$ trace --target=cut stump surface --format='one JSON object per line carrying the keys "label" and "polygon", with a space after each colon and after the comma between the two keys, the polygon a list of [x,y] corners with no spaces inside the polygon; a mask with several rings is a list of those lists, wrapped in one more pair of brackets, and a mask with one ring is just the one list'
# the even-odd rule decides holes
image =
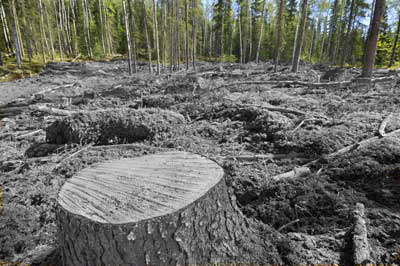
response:
{"label": "cut stump surface", "polygon": [[166,152],[140,157],[119,159],[98,164],[93,167],[84,169],[65,183],[59,195],[59,204],[67,211],[101,223],[110,223],[114,224],[134,222],[172,213],[188,205],[203,196],[211,188],[223,179],[223,171],[221,167],[212,161],[201,156],[184,152]]}

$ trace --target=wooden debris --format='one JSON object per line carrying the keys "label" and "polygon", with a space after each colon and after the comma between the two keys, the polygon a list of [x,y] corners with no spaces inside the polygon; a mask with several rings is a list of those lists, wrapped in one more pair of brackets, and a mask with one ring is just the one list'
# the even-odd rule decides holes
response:
{"label": "wooden debris", "polygon": [[382,122],[379,127],[379,131],[378,129],[379,134],[381,137],[385,137],[386,136],[385,129],[392,116],[392,113],[390,113]]}
{"label": "wooden debris", "polygon": [[[274,176],[270,177],[270,179],[275,180],[281,180],[290,178],[291,179],[300,177],[306,175],[310,173],[310,171],[309,167],[317,163],[322,159],[318,157],[318,159],[311,161],[304,165],[299,168],[296,168],[290,171]],[[381,137],[372,137],[351,145],[345,147],[324,157],[326,159],[334,158],[335,157],[339,155],[342,155],[349,152],[359,148],[379,139]],[[390,133],[386,133],[384,137],[388,137],[393,136],[400,133],[400,129],[389,132]]]}
{"label": "wooden debris", "polygon": [[[317,87],[321,88],[336,87],[343,88],[341,87],[346,87],[352,84],[358,80],[343,81],[339,82],[324,82],[320,83],[316,82],[306,82],[294,80],[288,80],[278,81],[274,80],[258,81],[248,80],[250,81],[244,81],[224,84],[214,89],[219,89],[227,87],[235,86],[240,85],[276,85],[283,86],[292,85],[296,85],[308,87]],[[392,81],[395,79],[392,77],[382,77],[380,78],[371,79],[370,82],[372,83],[376,83],[383,82]]]}
{"label": "wooden debris", "polygon": [[364,265],[368,263],[371,263],[370,258],[370,253],[368,239],[368,233],[366,224],[365,209],[364,205],[361,203],[357,203],[353,212],[353,217],[354,225],[352,234],[353,246],[353,260],[355,265]]}
{"label": "wooden debris", "polygon": [[287,154],[274,154],[270,153],[266,154],[248,154],[246,155],[228,156],[224,158],[227,159],[242,161],[251,161],[266,160],[283,159],[302,158],[304,158],[303,159],[307,157],[306,155],[302,153],[291,152]]}
{"label": "wooden debris", "polygon": [[288,227],[294,224],[299,222],[300,220],[301,219],[297,219],[295,220],[290,222],[280,227],[277,231],[279,232]]}
{"label": "wooden debris", "polygon": [[84,151],[88,149],[94,145],[95,144],[91,143],[89,144],[84,146],[80,148],[76,151],[63,157],[58,163],[55,167],[55,169],[57,169],[61,166],[63,162],[71,158]]}
{"label": "wooden debris", "polygon": [[295,168],[292,170],[288,172],[273,176],[271,179],[276,181],[286,179],[293,179],[309,175],[311,172],[309,167],[305,166],[300,166],[302,167]]}
{"label": "wooden debris", "polygon": [[[41,112],[56,116],[71,116],[76,114],[80,112],[78,111],[75,111],[60,109],[52,107],[50,107],[46,105],[31,105],[28,107],[32,110]],[[79,111],[81,112],[83,111]]]}

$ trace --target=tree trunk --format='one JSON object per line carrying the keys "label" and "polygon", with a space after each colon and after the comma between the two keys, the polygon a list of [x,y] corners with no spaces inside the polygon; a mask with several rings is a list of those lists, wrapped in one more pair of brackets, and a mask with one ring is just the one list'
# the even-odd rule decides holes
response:
{"label": "tree trunk", "polygon": [[8,26],[5,12],[4,7],[1,0],[0,1],[0,16],[3,28],[3,32],[6,44],[7,51],[10,53],[14,52],[13,51],[13,48],[11,42],[10,32]]}
{"label": "tree trunk", "polygon": [[167,6],[165,2],[163,5],[163,10],[162,8],[163,14],[163,22],[162,26],[163,38],[163,49],[163,68],[167,67],[166,66],[166,61],[167,63],[166,56],[167,58],[166,49],[166,44],[167,40],[166,33],[167,29],[166,25],[167,15]]}
{"label": "tree trunk", "polygon": [[[76,57],[79,53],[78,42],[77,32],[76,21],[76,14],[75,10],[76,8],[76,4],[75,0],[71,0],[73,1],[70,1],[70,5],[72,18],[73,36],[74,50],[74,54]],[[108,23],[104,22],[106,26],[106,24]]]}
{"label": "tree trunk", "polygon": [[15,50],[17,65],[17,67],[21,69],[22,67],[21,56],[21,49],[20,42],[18,38],[17,23],[17,17],[14,0],[11,1],[12,5],[12,8],[11,6],[13,17],[14,17],[13,32],[15,46]]}
{"label": "tree trunk", "polygon": [[277,71],[277,67],[279,63],[281,46],[282,36],[282,24],[284,9],[285,5],[285,1],[284,0],[280,0],[280,4],[279,9],[277,16],[278,16],[277,21],[277,40],[275,50],[275,60],[274,65],[275,63],[274,69],[275,73]]}
{"label": "tree trunk", "polygon": [[175,29],[176,37],[175,41],[176,55],[176,68],[178,72],[180,69],[181,54],[180,51],[180,29],[179,25],[180,19],[180,11],[179,0],[176,0],[176,10],[175,8],[176,14],[176,20]]}
{"label": "tree trunk", "polygon": [[251,4],[251,0],[249,0],[248,3],[249,3],[248,8],[248,21],[249,25],[248,30],[249,32],[248,37],[249,49],[248,58],[247,62],[250,62],[252,60],[253,42],[253,38],[252,19]]}
{"label": "tree trunk", "polygon": [[61,32],[61,27],[59,23],[59,12],[57,12],[56,2],[53,2],[54,6],[55,13],[56,17],[55,22],[56,20],[56,26],[58,39],[59,45],[60,61],[63,61],[63,53]]}
{"label": "tree trunk", "polygon": [[148,31],[147,16],[146,8],[144,0],[142,0],[143,16],[145,31],[146,41],[148,56],[149,64],[149,72],[152,73],[152,65],[151,48],[149,35]]}
{"label": "tree trunk", "polygon": [[252,263],[283,263],[277,257],[277,250],[261,237],[261,233],[244,217],[236,205],[225,183],[223,169],[213,161],[201,156],[185,152],[172,151],[138,157],[128,158],[99,163],[94,167],[84,169],[66,181],[59,194],[56,214],[59,231],[58,240],[62,259],[61,266],[78,265],[82,266],[107,265],[183,265],[193,263],[215,263],[219,262]]}
{"label": "tree trunk", "polygon": [[232,56],[233,50],[233,38],[234,34],[235,22],[237,20],[233,20],[233,23],[231,23],[230,28],[230,46],[229,55]]}
{"label": "tree trunk", "polygon": [[87,51],[89,57],[93,57],[92,51],[91,48],[90,27],[89,29],[89,12],[88,8],[89,8],[86,0],[82,0],[83,13],[84,21],[84,32]]}
{"label": "tree trunk", "polygon": [[43,11],[43,7],[42,0],[39,0],[39,11],[40,17],[39,26],[42,38],[41,42],[42,46],[42,52],[43,62],[45,65],[46,61],[46,56],[45,43],[47,46],[47,48],[49,48],[48,46],[47,39],[45,34],[44,25]]}
{"label": "tree trunk", "polygon": [[239,36],[240,53],[240,62],[241,64],[245,63],[243,61],[243,42],[242,31],[241,14],[240,15],[241,11],[240,5],[239,7],[238,20]]}
{"label": "tree trunk", "polygon": [[348,55],[349,48],[349,44],[351,41],[351,35],[353,20],[353,14],[355,2],[355,0],[351,0],[351,5],[350,9],[349,20],[346,35],[346,39],[345,39],[340,65],[341,63],[341,67],[343,67],[346,61],[345,61]]}
{"label": "tree trunk", "polygon": [[128,52],[128,67],[129,75],[132,75],[132,56],[131,43],[130,30],[126,5],[126,1],[124,0],[122,1],[123,5],[124,19],[125,25],[126,37]]}
{"label": "tree trunk", "polygon": [[188,0],[185,0],[185,54],[186,66],[186,70],[190,69],[189,68],[189,38],[188,21],[188,15],[189,17],[188,10]]}
{"label": "tree trunk", "polygon": [[256,58],[256,63],[259,63],[259,54],[261,46],[262,39],[263,35],[263,31],[265,22],[265,16],[266,0],[263,1],[263,6],[261,18],[260,33],[259,39],[257,47]]}
{"label": "tree trunk", "polygon": [[329,35],[327,52],[328,56],[328,58],[330,61],[332,60],[333,50],[336,34],[336,26],[337,18],[338,6],[339,0],[335,0],[333,9],[333,13],[331,17]]}
{"label": "tree trunk", "polygon": [[220,35],[220,61],[224,60],[223,59],[224,51],[224,37],[225,33],[224,30],[225,16],[224,12],[225,14],[225,4],[223,1],[221,11],[222,22],[221,20]]}
{"label": "tree trunk", "polygon": [[50,42],[50,46],[52,58],[53,62],[54,61],[56,57],[55,52],[53,40],[51,27],[48,14],[47,11],[47,9],[45,5],[43,5],[45,18],[46,18],[48,31]]}
{"label": "tree trunk", "polygon": [[327,28],[327,17],[325,17],[324,20],[324,29],[323,33],[321,46],[318,60],[318,63],[321,63],[324,57],[324,51],[325,51],[324,49],[326,36]]}
{"label": "tree trunk", "polygon": [[14,24],[16,28],[16,34],[18,41],[20,57],[22,58],[24,55],[24,47],[22,39],[22,35],[20,29],[19,18],[17,13],[15,4],[15,0],[11,0],[11,7],[13,15]]}
{"label": "tree trunk", "polygon": [[169,10],[170,12],[169,21],[170,39],[170,72],[173,72],[174,68],[174,48],[175,40],[174,42],[175,36],[173,28],[174,22],[173,24],[174,10],[174,1],[172,0],[173,1],[168,1]]}
{"label": "tree trunk", "polygon": [[365,52],[364,57],[363,67],[361,77],[372,78],[372,72],[375,60],[377,45],[378,38],[381,25],[381,22],[385,7],[385,0],[376,0],[374,13],[373,15],[371,28],[368,36],[366,48]]}
{"label": "tree trunk", "polygon": [[106,55],[105,39],[104,32],[104,27],[102,11],[102,5],[103,5],[101,0],[98,0],[98,7],[100,23],[101,41],[103,50],[103,54]]}
{"label": "tree trunk", "polygon": [[394,63],[396,48],[400,32],[400,13],[398,14],[399,18],[397,28],[396,34],[394,40],[392,48],[390,60],[389,67],[391,67]]}
{"label": "tree trunk", "polygon": [[3,66],[3,59],[1,49],[0,52],[0,66]]}
{"label": "tree trunk", "polygon": [[[133,33],[133,36],[132,37],[130,33],[130,40],[132,47],[132,57],[131,57],[133,61],[133,72],[136,73],[137,71],[136,47],[136,40]],[[134,34],[136,29],[135,20],[133,16],[132,11],[131,0],[128,0],[127,5],[128,3],[127,9],[128,7],[128,16],[129,22],[130,28],[129,26],[130,31],[132,30]]]}
{"label": "tree trunk", "polygon": [[196,0],[192,0],[192,56],[193,60],[192,64],[193,64],[194,71],[196,71],[196,21],[195,14]]}
{"label": "tree trunk", "polygon": [[302,5],[302,10],[300,22],[299,27],[298,37],[297,40],[295,52],[293,59],[292,72],[297,72],[300,59],[303,41],[304,34],[307,16],[307,6],[308,2],[307,0],[303,0]]}
{"label": "tree trunk", "polygon": [[157,75],[160,75],[160,61],[159,44],[158,26],[157,17],[157,5],[155,1],[155,0],[152,1],[153,5],[153,20],[155,36],[155,42],[157,61]]}

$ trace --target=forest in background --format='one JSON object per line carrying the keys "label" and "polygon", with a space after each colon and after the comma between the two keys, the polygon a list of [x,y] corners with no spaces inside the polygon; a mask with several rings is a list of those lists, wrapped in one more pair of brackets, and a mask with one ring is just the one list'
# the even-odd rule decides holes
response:
{"label": "forest in background", "polygon": [[263,60],[272,60],[283,63],[293,63],[293,58],[314,63],[326,63],[344,66],[348,65],[361,66],[376,3],[383,4],[384,9],[379,27],[375,65],[392,67],[400,62],[400,45],[397,44],[400,27],[400,0],[375,0],[371,3],[365,0],[170,0],[0,0],[0,62],[14,62],[19,69],[25,60],[26,68],[38,68],[51,61],[82,60],[99,60],[113,58],[119,55],[132,60],[130,72],[135,72],[137,60],[159,63],[156,72],[169,65],[172,70],[181,69],[177,62],[187,62],[186,67],[196,60],[234,61],[242,63]]}

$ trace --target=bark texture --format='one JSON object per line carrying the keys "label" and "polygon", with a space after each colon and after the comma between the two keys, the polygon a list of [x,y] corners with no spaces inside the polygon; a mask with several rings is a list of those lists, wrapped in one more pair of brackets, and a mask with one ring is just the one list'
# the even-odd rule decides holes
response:
{"label": "bark texture", "polygon": [[[62,265],[136,265],[186,265],[190,263],[240,262],[251,263],[280,263],[275,248],[259,237],[260,233],[251,227],[236,206],[226,187],[223,170],[215,163],[201,156],[183,152],[166,152],[160,154],[137,157],[139,160],[150,159],[149,166],[160,176],[150,179],[150,183],[158,179],[164,183],[176,173],[186,180],[195,180],[201,184],[204,179],[213,180],[209,184],[209,190],[203,185],[203,192],[193,196],[184,207],[178,206],[165,215],[139,219],[132,218],[132,222],[118,223],[109,222],[101,223],[89,218],[92,215],[77,214],[71,211],[75,209],[74,202],[79,194],[85,196],[84,186],[79,193],[66,193],[71,200],[69,204],[59,202],[57,210],[57,219],[59,226],[59,241],[62,257]],[[168,196],[183,197],[190,186],[180,184],[180,189]],[[136,191],[148,181],[145,177],[137,182],[125,185],[126,188],[137,186]],[[67,183],[79,179],[72,177],[64,186],[60,193],[60,199]],[[165,186],[158,193],[165,192],[172,191]],[[163,202],[166,206],[173,201],[169,199]],[[208,177],[204,176],[208,170]]]}
{"label": "bark texture", "polygon": [[154,138],[158,134],[171,132],[179,125],[183,124],[185,119],[182,115],[170,111],[150,108],[148,109],[109,109],[75,114],[56,121],[46,128],[46,138],[49,143],[62,144],[66,143],[95,144],[102,144],[129,143],[141,140]]}
{"label": "bark texture", "polygon": [[292,68],[292,72],[297,72],[298,70],[299,63],[301,54],[305,29],[307,17],[307,14],[308,0],[303,0],[302,5],[302,9],[301,18],[299,26],[298,38],[297,39],[296,48],[294,54]]}
{"label": "bark texture", "polygon": [[376,0],[375,4],[375,8],[371,26],[368,37],[365,51],[364,58],[363,68],[361,76],[363,77],[370,78],[372,77],[372,72],[375,60],[377,45],[378,38],[381,25],[382,17],[384,13],[385,5],[385,0]]}

